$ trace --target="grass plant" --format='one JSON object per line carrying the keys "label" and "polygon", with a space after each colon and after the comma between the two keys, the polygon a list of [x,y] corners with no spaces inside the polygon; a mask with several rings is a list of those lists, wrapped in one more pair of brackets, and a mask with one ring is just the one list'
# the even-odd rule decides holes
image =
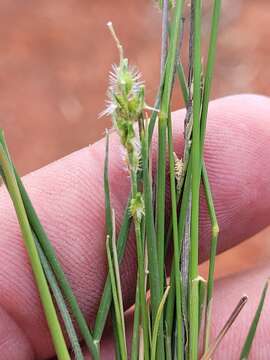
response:
{"label": "grass plant", "polygon": [[[106,133],[104,175],[104,191],[106,230],[104,245],[107,254],[108,272],[93,329],[89,327],[53,248],[10,157],[3,134],[0,134],[0,172],[14,205],[33,272],[57,356],[61,360],[70,359],[72,354],[79,360],[84,359],[81,343],[85,343],[94,360],[101,359],[101,341],[109,314],[113,325],[116,359],[149,360],[185,360],[210,359],[229,330],[247,301],[247,297],[243,296],[216,338],[211,338],[215,262],[219,230],[211,188],[204,159],[204,144],[207,125],[208,107],[211,92],[221,6],[221,0],[213,0],[212,18],[206,66],[202,63],[201,34],[203,16],[201,0],[191,0],[191,7],[183,0],[163,0],[158,2],[162,12],[161,57],[160,64],[160,84],[153,109],[145,103],[145,86],[137,69],[130,65],[111,22],[108,27],[119,51],[119,63],[112,68],[108,93],[108,106],[102,115],[109,115],[124,152],[125,162],[130,182],[130,191],[120,229],[118,234],[115,223],[115,212],[111,204],[109,162],[109,132]],[[134,301],[134,318],[131,344],[127,343],[126,329],[121,280],[121,266],[132,225],[136,243],[137,269],[136,294]],[[212,230],[208,278],[204,279],[199,275],[200,207],[200,190],[203,186]],[[177,78],[186,110],[184,129],[184,152],[181,159],[175,151],[171,113],[171,101]],[[248,358],[264,303],[268,285],[268,281],[263,290],[256,314],[252,322],[240,356],[241,360]],[[188,73],[184,71],[182,49],[184,27],[183,14],[189,19],[189,38]],[[157,127],[156,174],[152,171],[153,156],[152,140],[155,127]],[[166,199],[166,189],[170,190],[170,205],[168,211]],[[171,247],[171,265],[165,260]],[[199,339],[203,339],[203,354],[200,354]],[[166,227],[166,215],[170,220]],[[60,326],[60,315],[63,321]]]}

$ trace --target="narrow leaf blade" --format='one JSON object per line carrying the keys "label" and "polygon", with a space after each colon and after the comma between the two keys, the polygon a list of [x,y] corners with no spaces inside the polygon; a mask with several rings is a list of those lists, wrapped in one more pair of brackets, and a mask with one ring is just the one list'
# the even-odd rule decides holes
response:
{"label": "narrow leaf blade", "polygon": [[265,300],[268,287],[268,281],[267,281],[262,292],[260,300],[254,317],[252,322],[246,339],[240,356],[240,360],[244,360],[248,358],[252,345],[256,332],[258,324],[262,311]]}

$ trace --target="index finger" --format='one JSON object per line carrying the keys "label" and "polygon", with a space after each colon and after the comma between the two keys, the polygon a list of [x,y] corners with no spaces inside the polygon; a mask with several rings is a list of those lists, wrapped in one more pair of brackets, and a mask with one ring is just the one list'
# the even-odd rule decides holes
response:
{"label": "index finger", "polygon": [[[24,178],[24,182],[35,207],[52,242],[82,308],[88,319],[93,323],[107,273],[105,247],[103,175],[104,142],[101,141],[94,145],[74,153]],[[226,98],[211,102],[205,156],[215,201],[220,228],[219,251],[225,250],[255,233],[264,227],[269,223],[270,206],[270,189],[268,185],[270,174],[270,165],[267,161],[270,155],[270,124],[268,120],[270,113],[270,103],[268,98],[246,95]],[[53,350],[28,261],[23,245],[15,214],[6,192],[2,190],[0,196],[0,251],[1,255],[0,268],[0,305],[19,326],[30,343],[38,358],[47,358],[53,355]],[[129,192],[129,179],[122,162],[119,142],[114,134],[111,138],[110,155],[110,174],[112,205],[116,211],[118,228],[120,223]],[[131,237],[122,266],[122,278],[123,292],[126,307],[132,303],[134,294],[136,271],[136,256],[134,243]],[[200,253],[201,261],[208,257],[210,225],[204,203],[201,208],[201,232]],[[182,135],[184,111],[173,113],[176,150],[180,154],[183,147]],[[15,336],[11,330],[10,341],[17,341],[18,331]],[[8,317],[0,326],[7,328]]]}

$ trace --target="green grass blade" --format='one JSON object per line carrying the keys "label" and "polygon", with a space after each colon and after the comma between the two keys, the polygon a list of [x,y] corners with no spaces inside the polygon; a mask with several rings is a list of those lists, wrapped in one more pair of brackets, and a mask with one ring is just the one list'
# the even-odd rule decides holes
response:
{"label": "green grass blade", "polygon": [[268,289],[269,282],[267,281],[262,292],[260,300],[254,317],[252,322],[242,350],[240,356],[240,360],[247,360],[248,358],[256,332],[259,321],[261,315],[265,300],[267,291]]}
{"label": "green grass blade", "polygon": [[166,65],[163,91],[161,99],[161,107],[159,116],[158,135],[158,156],[157,179],[157,193],[156,197],[157,201],[157,217],[156,221],[157,231],[157,237],[159,264],[160,280],[162,285],[164,274],[164,256],[165,252],[164,248],[165,240],[165,195],[166,147],[166,130],[168,117],[170,109],[169,108],[171,97],[175,70],[177,59],[177,55],[180,38],[181,20],[183,4],[183,0],[178,0],[175,7],[173,17],[171,29],[170,40]]}
{"label": "green grass blade", "polygon": [[41,263],[48,282],[58,308],[64,323],[67,334],[76,360],[84,360],[84,358],[78,338],[70,315],[60,288],[57,283],[57,281],[49,264],[37,239],[33,233],[35,240],[36,246],[39,254]]}
{"label": "green grass blade", "polygon": [[[110,239],[112,239],[113,233],[113,228],[112,211],[110,197],[109,174],[109,133],[106,128],[106,138],[105,151],[104,174],[104,184],[105,206],[105,212],[106,232],[106,236],[109,236]],[[121,350],[119,341],[118,336],[118,327],[116,318],[116,314],[113,312],[113,308],[111,308],[112,321],[113,327],[113,332],[115,341],[115,345],[116,357],[120,357]],[[109,284],[108,289],[111,289],[107,299],[108,302],[106,318],[108,314],[112,299],[111,288],[111,277],[108,273]],[[97,341],[99,348],[101,342]],[[105,286],[106,289],[106,283]]]}
{"label": "green grass blade", "polygon": [[[104,288],[102,296],[96,318],[94,332],[94,336],[95,342],[99,343],[101,339],[111,304],[112,298],[111,285],[110,276],[108,275]],[[117,245],[117,251],[119,262],[122,260],[128,237],[130,226],[130,222],[131,222],[129,214],[129,201],[125,210],[120,231],[118,236]]]}
{"label": "green grass blade", "polygon": [[178,236],[177,211],[176,197],[175,174],[175,167],[173,151],[172,127],[171,117],[169,113],[168,122],[168,136],[169,154],[170,176],[170,180],[172,215],[173,232],[174,254],[174,261],[173,259],[175,281],[176,309],[176,314],[177,320],[176,324],[177,328],[177,357],[179,360],[183,358],[184,346],[183,335],[182,302],[182,298],[180,270],[179,263],[180,265],[180,248]]}
{"label": "green grass blade", "polygon": [[[100,343],[111,304],[112,299],[111,284],[110,277],[108,274],[106,281],[103,292],[99,307],[96,318],[94,330],[94,338],[97,343]],[[109,160],[109,137],[107,132],[106,141],[105,159],[104,174],[104,180],[105,202],[106,227],[108,233],[112,233],[112,227],[111,210],[109,188],[108,164]],[[117,242],[117,255],[120,263],[123,257],[127,241],[131,222],[129,212],[129,200],[128,204],[125,210]]]}
{"label": "green grass blade", "polygon": [[[115,213],[113,209],[112,210],[112,223],[113,227],[112,240],[112,253],[114,269],[116,282],[117,292],[118,297],[119,307],[121,318],[123,340],[126,347],[126,339],[125,328],[124,313],[123,300],[122,296],[121,283],[120,277],[119,264],[116,245],[116,232],[115,217]],[[126,350],[125,348],[126,352],[127,354],[127,348]]]}
{"label": "green grass blade", "polygon": [[[148,312],[146,298],[145,275],[146,270],[145,267],[145,252],[144,254],[145,245],[143,242],[142,230],[141,227],[142,223],[142,219],[137,216],[137,211],[135,211],[133,215],[133,219],[134,223],[136,240],[137,260],[138,271],[139,291],[140,315],[141,324],[143,331],[144,357],[147,360],[149,359],[149,345],[148,322]],[[131,174],[131,187],[132,201],[135,201],[137,196],[142,194],[138,190],[137,173],[132,166],[130,170]],[[145,211],[143,208],[143,214]],[[143,137],[143,134],[140,135]],[[132,161],[129,162],[132,163]]]}
{"label": "green grass blade", "polygon": [[[209,265],[209,269],[207,287],[207,306],[205,314],[206,315],[205,322],[205,336],[204,343],[205,349],[208,347],[210,339],[211,315],[212,299],[214,280],[215,259],[216,255],[217,245],[219,230],[211,189],[204,160],[202,162],[202,175],[206,197],[207,204],[209,212],[212,232],[211,239],[211,249]],[[201,150],[203,153],[203,142],[205,134],[207,114],[208,112],[208,104],[212,80],[217,37],[218,24],[220,15],[220,0],[215,0],[212,20],[210,44],[208,54],[207,68],[206,72],[204,88],[204,94],[201,119]],[[188,92],[187,83],[181,62],[177,68],[178,78],[184,97],[185,105],[188,106]]]}
{"label": "green grass blade", "polygon": [[142,154],[143,180],[144,191],[143,193],[144,197],[145,211],[145,222],[146,238],[148,255],[149,265],[149,277],[151,298],[152,313],[154,318],[156,315],[159,304],[158,300],[162,294],[161,291],[158,266],[158,260],[155,229],[154,222],[153,204],[152,197],[152,190],[150,178],[149,173],[149,154],[148,137],[147,126],[146,131],[142,139],[141,148]]}
{"label": "green grass blade", "polygon": [[[105,284],[99,307],[96,318],[94,330],[94,337],[95,341],[99,346],[104,329],[111,305],[112,299],[112,294],[110,274],[108,274]],[[107,233],[112,236],[113,225],[112,220],[112,213],[110,200],[109,177],[108,171],[109,163],[109,135],[107,131],[106,133],[105,163],[104,168],[104,182],[105,204],[105,209],[106,225]],[[116,246],[117,250],[117,255],[119,263],[120,263],[123,257],[129,232],[130,225],[129,204],[128,200],[128,204],[124,213],[123,219],[117,242]],[[113,329],[115,336],[117,336],[116,331],[115,317],[112,313],[112,320],[114,324]],[[116,350],[119,354],[119,343],[120,342],[116,341]]]}
{"label": "green grass blade", "polygon": [[164,71],[167,57],[168,43],[167,45],[168,37],[168,26],[169,6],[169,2],[168,0],[164,0],[163,2],[162,9],[162,30],[161,49],[161,62],[160,66],[161,70],[161,78],[162,78]]}
{"label": "green grass blade", "polygon": [[[98,359],[98,350],[96,345],[94,342],[86,321],[82,312],[79,307],[77,300],[73,292],[57,258],[53,247],[47,236],[47,235],[40,221],[28,195],[22,182],[16,171],[14,165],[12,164],[17,183],[23,203],[31,228],[36,235],[45,255],[49,262],[66,299],[70,306],[71,311],[78,324],[81,333],[85,341],[87,346],[91,352],[94,360]],[[2,132],[0,132],[0,141],[4,148],[6,153],[9,154]]]}
{"label": "green grass blade", "polygon": [[32,228],[35,233],[44,252],[54,272],[58,282],[69,305],[73,315],[77,322],[81,333],[85,341],[87,346],[91,352],[94,359],[98,359],[97,347],[93,340],[92,334],[89,329],[85,318],[80,308],[76,298],[70,286],[66,276],[63,271],[61,266],[57,258],[54,250],[39,220],[30,200],[20,179],[17,175],[16,176],[26,211]]}
{"label": "green grass blade", "polygon": [[[111,311],[110,313],[112,325],[112,328],[114,339],[115,360],[121,360],[121,353],[119,339],[118,333],[117,326],[116,316],[114,311]],[[109,275],[110,277],[110,274]]]}
{"label": "green grass blade", "polygon": [[203,316],[205,309],[206,305],[207,287],[207,283],[205,279],[201,277],[199,277],[199,286],[198,284],[199,290],[199,331],[202,327]]}
{"label": "green grass blade", "polygon": [[[172,269],[170,277],[170,290],[166,304],[165,313],[165,321],[166,341],[166,348],[170,348],[169,353],[170,354],[171,354],[172,346],[173,327],[175,318],[175,297],[176,299],[175,290],[175,280],[174,269],[174,265],[172,262]],[[167,354],[168,350],[166,350]]]}
{"label": "green grass blade", "polygon": [[[186,176],[184,184],[183,196],[182,198],[178,223],[178,229],[179,249],[182,250],[182,244],[184,235],[185,225],[186,216],[189,202],[189,198],[191,182],[191,165],[189,165]],[[170,280],[171,289],[168,297],[166,309],[166,319],[167,331],[171,336],[172,340],[173,323],[174,317],[175,295],[174,297],[175,281],[175,266],[174,262],[175,260],[173,256],[172,269],[171,273]],[[182,310],[185,326],[187,329],[187,321],[188,317],[186,303],[187,305],[187,294],[185,290],[184,284],[183,283],[182,299],[181,304],[182,302]]]}
{"label": "green grass blade", "polygon": [[[158,114],[158,111],[156,110],[152,112],[149,122],[148,131],[148,142],[149,146],[151,145],[152,137]],[[164,75],[162,81],[161,79],[161,84],[155,101],[154,108],[155,109],[159,109],[160,105],[160,102],[163,89]]]}
{"label": "green grass blade", "polygon": [[182,92],[184,102],[187,107],[189,100],[188,88],[184,72],[183,66],[181,62],[178,62],[176,67],[178,80],[179,81]]}
{"label": "green grass blade", "polygon": [[139,285],[137,280],[136,295],[135,302],[135,306],[133,328],[132,340],[131,353],[131,360],[138,360],[139,338],[139,331],[140,315],[139,308],[140,310],[139,300],[140,302],[139,295]]}
{"label": "green grass blade", "polygon": [[108,262],[109,272],[111,281],[112,293],[114,305],[115,319],[116,317],[117,335],[118,333],[117,340],[119,341],[121,360],[123,360],[127,359],[127,355],[126,346],[124,339],[123,327],[122,322],[121,312],[118,295],[117,288],[117,283],[113,263],[110,246],[109,243],[109,236],[107,236],[106,246]]}
{"label": "green grass blade", "polygon": [[[202,177],[205,191],[206,199],[210,217],[212,233],[211,238],[211,248],[209,265],[209,269],[207,287],[207,302],[205,316],[205,331],[204,346],[206,351],[209,344],[210,338],[211,319],[212,297],[213,292],[214,280],[215,259],[216,255],[217,245],[219,230],[212,194],[207,172],[204,160],[202,162]],[[183,94],[188,93],[187,84],[184,75],[182,66],[178,71],[180,73],[184,80],[180,82]],[[188,98],[185,101],[187,106]]]}
{"label": "green grass blade", "polygon": [[140,298],[139,296],[140,310],[141,324],[143,329],[144,349],[144,356],[146,360],[149,359],[149,343],[148,324],[147,305],[146,300],[145,277],[144,251],[143,250],[142,238],[140,224],[136,218],[134,220],[136,238],[137,256],[138,270],[139,290]]}
{"label": "green grass blade", "polygon": [[165,250],[165,198],[166,176],[166,134],[167,120],[161,120],[161,116],[158,125],[158,166],[157,170],[156,205],[156,215],[157,246],[159,269],[159,274],[161,289],[164,285],[164,272]]}
{"label": "green grass blade", "polygon": [[214,279],[215,262],[217,250],[217,246],[219,230],[214,204],[209,181],[206,166],[203,160],[202,171],[202,175],[204,186],[207,202],[208,209],[210,217],[212,233],[211,236],[211,246],[209,264],[208,278],[207,287],[207,298],[206,302],[205,323],[204,346],[205,351],[207,351],[209,345],[210,339],[211,326],[212,308],[213,297]]}
{"label": "green grass blade", "polygon": [[219,22],[221,9],[221,0],[214,0],[213,13],[212,17],[211,32],[208,52],[207,63],[205,75],[204,86],[202,106],[201,121],[201,140],[202,152],[203,150],[203,146],[205,135],[206,127],[206,123],[208,111],[208,107],[212,82],[215,59],[217,40]]}
{"label": "green grass blade", "polygon": [[105,153],[104,174],[104,184],[105,204],[105,211],[106,229],[107,236],[108,234],[111,240],[112,239],[113,231],[113,226],[112,211],[110,197],[109,176],[108,172],[109,170],[109,134],[107,129],[106,131],[106,142]]}
{"label": "green grass blade", "polygon": [[173,359],[172,354],[172,345],[171,336],[171,332],[169,332],[167,328],[167,324],[165,322],[165,348],[166,360],[171,360]]}
{"label": "green grass blade", "polygon": [[161,317],[164,307],[166,301],[170,288],[169,286],[168,286],[165,291],[160,304],[158,310],[154,325],[153,330],[152,340],[151,345],[151,360],[155,360],[156,358],[156,354],[157,342],[159,325]]}
{"label": "green grass blade", "polygon": [[161,115],[160,113],[161,119],[166,121],[169,111],[172,90],[174,79],[175,67],[176,67],[178,51],[180,40],[181,20],[184,1],[182,0],[176,0],[176,5],[174,9],[173,18],[171,26],[170,37],[170,41],[166,65],[164,84],[164,88],[162,96],[161,105]]}
{"label": "green grass blade", "polygon": [[[170,103],[174,79],[175,69],[177,58],[180,39],[181,20],[183,4],[183,0],[177,0],[173,13],[173,17],[171,29],[170,41],[165,71],[164,86],[161,98],[161,104],[158,127],[158,153],[157,176],[156,209],[157,249],[160,284],[162,289],[164,285],[164,273],[165,251],[165,199],[166,165],[166,134],[167,122],[170,109]],[[161,325],[159,333],[159,339],[158,343],[159,349],[159,356],[164,357],[164,343],[162,335],[163,329],[163,321],[161,321]],[[161,300],[161,292],[159,295],[158,302]],[[154,314],[156,314],[157,308],[154,308]]]}
{"label": "green grass blade", "polygon": [[1,141],[0,148],[0,166],[4,176],[9,193],[14,205],[24,241],[28,254],[38,290],[39,290],[40,297],[44,310],[47,322],[49,327],[53,342],[58,358],[62,360],[70,358],[60,324],[59,323],[48,285],[44,274],[30,226],[20,193],[16,180],[13,169],[6,152]]}
{"label": "green grass blade", "polygon": [[201,0],[193,0],[194,12],[194,50],[193,63],[194,81],[193,104],[193,121],[192,142],[191,153],[192,175],[192,196],[191,219],[191,232],[190,255],[190,294],[189,317],[190,322],[189,341],[189,360],[198,360],[198,333],[199,329],[198,325],[199,311],[198,286],[197,278],[198,276],[198,259],[199,223],[199,199],[201,172],[200,122],[201,96]]}

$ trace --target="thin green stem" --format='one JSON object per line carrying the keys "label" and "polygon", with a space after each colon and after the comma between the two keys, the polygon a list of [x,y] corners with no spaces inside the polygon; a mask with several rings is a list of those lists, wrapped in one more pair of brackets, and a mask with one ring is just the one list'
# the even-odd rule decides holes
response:
{"label": "thin green stem", "polygon": [[[212,301],[214,281],[214,273],[217,244],[219,229],[217,220],[210,186],[205,164],[203,159],[202,166],[202,174],[211,224],[212,233],[211,240],[211,247],[208,278],[207,289],[207,301],[205,315],[205,325],[204,348],[206,352],[209,345],[211,324]],[[204,141],[205,135],[208,106],[212,81],[213,72],[217,40],[218,26],[220,16],[221,0],[214,0],[214,6],[212,20],[210,41],[204,86],[201,120],[201,153],[203,154]],[[187,95],[188,93],[187,84],[182,66],[178,66],[177,71],[180,84],[186,105],[187,107],[188,101]]]}
{"label": "thin green stem", "polygon": [[[147,306],[146,299],[145,278],[144,255],[141,230],[141,225],[140,221],[136,215],[134,217],[135,234],[136,236],[137,258],[138,267],[139,287],[139,294],[140,312],[143,331],[144,347],[144,355],[145,359],[149,359],[149,342],[148,325]],[[135,171],[131,168],[131,185],[132,189],[131,191],[133,200],[135,199],[137,194],[137,175]]]}
{"label": "thin green stem", "polygon": [[164,85],[161,101],[161,107],[159,116],[158,133],[158,155],[157,178],[157,197],[156,195],[157,202],[156,207],[157,217],[156,221],[159,264],[160,280],[163,288],[164,269],[165,247],[165,204],[166,154],[166,131],[168,118],[170,109],[169,108],[171,97],[178,50],[180,37],[181,21],[183,2],[182,0],[177,0],[174,12],[170,35],[170,42],[165,72]]}
{"label": "thin green stem", "polygon": [[62,360],[69,360],[70,358],[60,324],[59,323],[48,285],[44,274],[30,226],[20,193],[13,170],[8,157],[1,142],[0,147],[0,164],[10,196],[13,202],[21,229],[23,237],[30,261],[33,272],[39,292],[41,300],[54,345],[58,358]]}
{"label": "thin green stem", "polygon": [[[212,301],[214,281],[215,258],[216,254],[219,229],[209,182],[206,167],[203,160],[202,169],[202,174],[208,207],[211,223],[212,230],[211,241],[211,247],[208,278],[207,293],[207,299],[205,317],[204,351],[207,351],[209,345],[211,328]],[[218,30],[221,8],[221,0],[215,0],[214,2],[211,26],[211,30],[206,69],[202,102],[201,121],[201,155],[203,159],[204,144],[209,101],[211,89],[216,51]]]}
{"label": "thin green stem", "polygon": [[[148,129],[148,143],[150,147],[151,145],[151,144],[153,133],[158,115],[158,111],[156,110],[152,112],[149,122]],[[161,96],[163,91],[164,75],[163,73],[163,77],[162,77],[159,89],[155,102],[154,107],[155,109],[159,109],[160,105]]]}
{"label": "thin green stem", "polygon": [[108,262],[110,278],[111,278],[112,293],[114,304],[114,309],[116,321],[117,330],[117,334],[118,334],[117,338],[119,342],[120,350],[121,360],[127,360],[127,353],[124,333],[123,332],[123,327],[120,306],[117,289],[117,283],[114,266],[113,267],[113,263],[109,241],[109,235],[107,238],[106,245]]}
{"label": "thin green stem", "polygon": [[85,341],[88,348],[92,354],[94,360],[99,359],[97,345],[94,343],[93,338],[89,329],[85,318],[79,306],[76,298],[72,290],[59,262],[57,258],[54,250],[39,220],[30,200],[20,179],[16,173],[16,177],[23,201],[29,220],[31,226],[36,235],[43,250],[53,270],[59,284],[62,290],[66,300],[69,303],[71,311],[78,324],[81,333]]}
{"label": "thin green stem", "polygon": [[39,255],[42,266],[48,282],[58,308],[64,323],[67,334],[70,341],[71,347],[74,354],[76,360],[84,360],[84,358],[78,338],[68,309],[65,303],[65,300],[59,287],[56,279],[54,274],[44,253],[34,233],[33,232],[34,239],[35,237],[35,242]]}
{"label": "thin green stem", "polygon": [[156,358],[157,339],[158,333],[159,325],[166,300],[170,289],[170,287],[168,286],[165,291],[163,296],[159,307],[153,329],[153,333],[151,347],[151,360],[155,360]]}
{"label": "thin green stem", "polygon": [[[116,315],[114,311],[111,311],[110,313],[112,325],[112,329],[114,341],[115,359],[116,360],[122,360],[121,357],[120,343],[119,340],[117,323],[116,319]],[[110,272],[109,275],[110,277]],[[113,306],[113,301],[112,304]],[[112,309],[112,306],[111,307]]]}
{"label": "thin green stem", "polygon": [[112,245],[112,255],[114,270],[116,283],[116,287],[118,300],[119,308],[121,319],[121,323],[122,327],[121,334],[123,336],[123,340],[125,347],[125,352],[127,355],[126,340],[125,324],[124,317],[124,311],[122,294],[120,277],[119,262],[117,253],[116,242],[116,233],[115,214],[114,209],[112,209],[112,213],[113,229],[111,247]]}
{"label": "thin green stem", "polygon": [[210,255],[208,276],[207,289],[207,295],[205,317],[205,323],[204,346],[204,350],[207,351],[209,344],[210,338],[211,322],[212,306],[212,302],[214,283],[214,278],[215,262],[217,249],[217,245],[219,230],[214,204],[209,181],[205,164],[203,160],[202,173],[202,177],[207,201],[208,209],[210,217],[212,233],[211,236],[211,246]]}
{"label": "thin green stem", "polygon": [[110,239],[112,239],[113,233],[113,220],[111,204],[110,196],[109,175],[109,133],[107,129],[106,130],[106,138],[105,153],[104,174],[103,173],[104,180],[103,178],[104,184],[105,205],[105,211],[106,231],[107,235],[109,235]]}
{"label": "thin green stem", "polygon": [[186,107],[189,101],[188,89],[186,80],[182,63],[179,61],[177,64],[176,70],[177,70],[178,81],[179,81],[182,91],[183,99]]}
{"label": "thin green stem", "polygon": [[[95,360],[99,359],[98,354],[98,350],[96,345],[94,342],[86,321],[80,309],[76,298],[57,258],[53,247],[50,242],[44,229],[41,224],[34,208],[28,195],[20,178],[17,173],[15,168],[13,164],[12,164],[14,172],[25,210],[28,218],[29,223],[33,231],[36,235],[39,242],[54,272],[58,282],[62,290],[66,300],[68,301],[71,310],[79,326],[82,335],[85,341]],[[11,161],[5,141],[2,133],[0,131],[0,141],[4,148],[6,153]]]}
{"label": "thin green stem", "polygon": [[[110,277],[108,274],[106,281],[103,292],[99,307],[96,318],[94,332],[94,341],[99,344],[102,336],[110,308],[112,299],[111,284]],[[117,251],[119,262],[122,260],[128,237],[130,226],[129,203],[129,201],[123,217],[121,228],[118,236],[117,245]]]}
{"label": "thin green stem", "polygon": [[171,332],[169,332],[167,328],[167,324],[165,322],[165,330],[166,328],[165,337],[166,335],[165,342],[166,359],[167,360],[171,360],[173,359],[172,354],[172,347]]}
{"label": "thin green stem", "polygon": [[174,259],[173,263],[174,267],[175,285],[176,304],[177,328],[177,359],[183,359],[184,346],[183,341],[183,330],[182,307],[181,286],[180,267],[179,269],[180,259],[180,249],[178,235],[177,212],[176,196],[175,179],[175,169],[173,151],[172,128],[171,116],[169,114],[168,123],[168,134],[169,154],[170,176],[170,180],[172,215],[173,232],[174,254]]}
{"label": "thin green stem", "polygon": [[241,360],[247,360],[249,357],[250,352],[256,332],[259,321],[261,315],[265,300],[267,291],[268,289],[269,281],[268,279],[263,289],[259,303],[254,317],[249,329],[248,334],[247,336],[241,352],[240,359]]}
{"label": "thin green stem", "polygon": [[153,209],[152,192],[151,183],[149,175],[149,154],[148,137],[147,126],[146,131],[142,138],[141,147],[142,155],[143,177],[143,185],[144,189],[143,193],[144,197],[145,213],[145,223],[146,237],[147,247],[149,266],[149,278],[151,298],[151,304],[152,318],[154,319],[156,315],[158,308],[159,304],[159,300],[162,296],[160,284],[159,274],[157,249],[155,228],[154,225],[154,218]]}
{"label": "thin green stem", "polygon": [[[132,340],[131,353],[131,360],[138,360],[139,337],[139,327],[140,317],[140,313],[139,308],[140,310],[139,300],[140,302],[139,293],[139,286],[138,281],[137,279],[136,295],[135,302],[135,306],[133,328]],[[137,278],[138,280],[138,275]]]}
{"label": "thin green stem", "polygon": [[[174,11],[171,29],[170,40],[166,65],[163,92],[161,98],[161,107],[159,116],[158,131],[158,153],[157,176],[156,208],[157,253],[158,255],[159,273],[161,289],[163,289],[164,285],[165,247],[165,198],[166,176],[166,134],[167,124],[170,108],[170,104],[174,78],[175,68],[177,60],[180,36],[182,10],[183,6],[183,0],[177,0]],[[159,340],[158,344],[159,348],[158,353],[160,358],[164,358],[164,342],[162,334],[163,332],[163,322],[162,320],[159,332]],[[161,294],[159,295],[158,303],[161,299]],[[155,309],[156,314],[157,309]]]}
{"label": "thin green stem", "polygon": [[204,320],[203,317],[203,315],[205,311],[206,306],[207,288],[207,281],[203,278],[200,275],[199,278],[199,331],[202,329],[202,325]]}
{"label": "thin green stem", "polygon": [[[191,182],[191,162],[189,164],[184,185],[183,194],[180,208],[180,212],[178,224],[178,229],[179,249],[181,252],[184,234],[186,217],[189,202],[189,198]],[[170,277],[170,282],[171,290],[168,297],[166,309],[166,318],[167,330],[168,334],[171,334],[172,339],[172,333],[174,317],[174,313],[175,299],[174,293],[175,283],[175,256],[173,256],[172,265],[172,269]],[[182,302],[181,300],[183,310],[182,311],[184,319],[185,327],[187,327],[187,318],[188,318],[187,314],[186,303],[187,299],[184,299],[185,296],[183,288],[182,295]]]}
{"label": "thin green stem", "polygon": [[189,314],[190,325],[189,332],[189,360],[198,360],[198,336],[199,328],[198,324],[199,312],[198,284],[197,280],[198,276],[198,256],[199,234],[199,196],[200,190],[201,168],[200,122],[201,96],[201,0],[193,0],[194,12],[194,51],[193,64],[194,82],[193,105],[193,121],[192,142],[191,153],[192,175],[192,197],[191,220],[191,233],[190,256],[190,291]]}
{"label": "thin green stem", "polygon": [[165,248],[165,199],[166,177],[166,133],[167,121],[161,120],[161,116],[158,125],[158,158],[157,179],[156,206],[156,210],[157,218],[156,216],[157,246],[159,266],[159,271],[160,285],[162,289],[164,285],[164,270]]}
{"label": "thin green stem", "polygon": [[[109,133],[110,132],[106,131],[105,159],[104,170],[104,183],[105,205],[106,232],[110,239],[112,239],[113,254],[115,273],[117,282],[117,290],[119,299],[119,303],[118,303],[121,307],[120,312],[123,325],[124,323],[122,303],[122,297],[119,290],[120,278],[117,274],[118,268],[117,264],[119,260],[116,247],[115,236],[116,238],[115,225],[115,221],[113,213],[113,209],[111,207],[110,193],[109,178]],[[111,278],[110,274],[108,274],[100,304],[97,315],[96,320],[94,332],[94,337],[97,344],[99,351],[100,345],[100,341],[104,328],[107,317],[111,306],[112,298]],[[119,358],[121,351],[119,337],[118,332],[119,334],[117,319],[116,315],[112,307],[111,312],[113,328],[113,332],[115,341],[116,358]],[[122,226],[119,237],[120,238],[124,222],[126,222],[124,217]],[[127,237],[128,233],[127,232],[124,241],[125,244]],[[117,244],[119,250],[119,246],[121,246],[121,241]],[[125,336],[125,327],[122,332]],[[129,218],[129,213],[125,215]],[[119,255],[122,256],[119,251]]]}
{"label": "thin green stem", "polygon": [[161,69],[160,71],[161,75],[161,79],[162,78],[164,71],[166,62],[168,46],[168,25],[169,5],[169,1],[167,0],[163,0],[162,11],[162,31],[161,50],[161,63],[160,65]]}
{"label": "thin green stem", "polygon": [[203,152],[203,147],[205,135],[207,118],[208,112],[208,107],[210,96],[212,82],[216,51],[217,39],[219,22],[221,9],[221,0],[214,0],[213,13],[212,17],[211,32],[208,53],[206,71],[205,75],[204,86],[202,105],[201,120],[201,142],[202,150]]}

